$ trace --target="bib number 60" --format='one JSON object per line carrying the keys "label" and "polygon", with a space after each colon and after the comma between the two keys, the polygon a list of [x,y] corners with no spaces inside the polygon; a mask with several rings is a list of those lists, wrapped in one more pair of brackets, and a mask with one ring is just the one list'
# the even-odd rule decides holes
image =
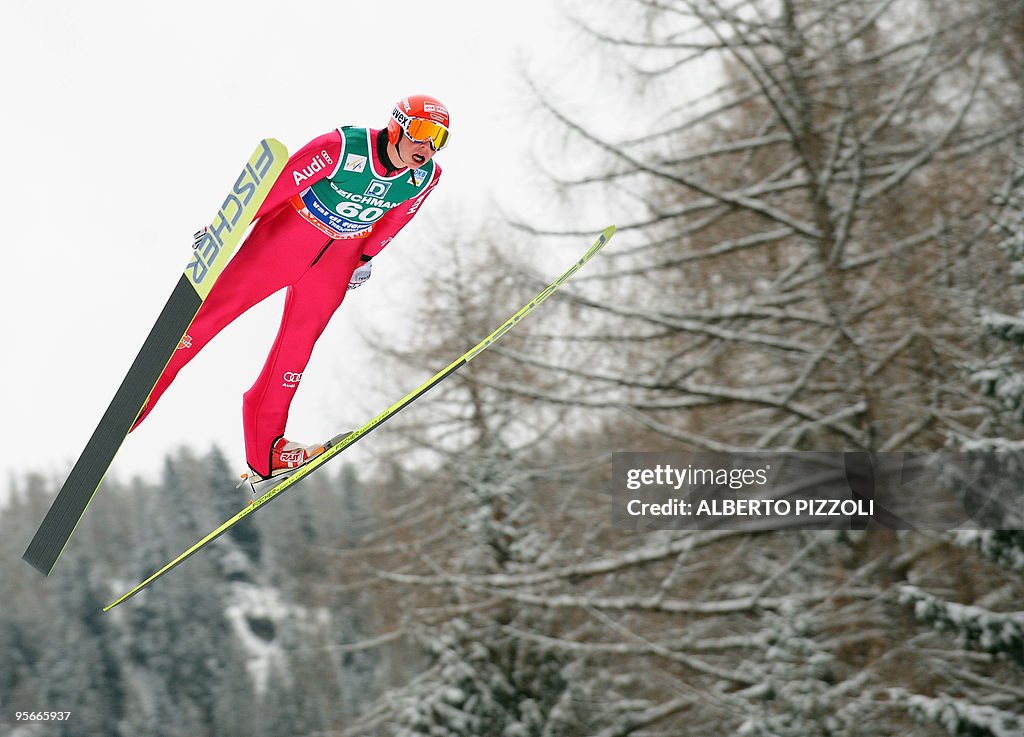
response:
{"label": "bib number 60", "polygon": [[367,223],[374,222],[384,214],[385,210],[378,207],[368,207],[364,208],[361,204],[349,201],[340,202],[336,209],[338,213],[345,218],[352,219]]}

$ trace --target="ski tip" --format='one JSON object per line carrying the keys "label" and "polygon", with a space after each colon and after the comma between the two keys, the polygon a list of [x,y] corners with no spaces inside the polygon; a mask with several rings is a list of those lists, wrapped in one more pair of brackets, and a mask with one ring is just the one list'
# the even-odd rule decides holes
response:
{"label": "ski tip", "polygon": [[133,596],[138,590],[134,590],[129,593],[124,595],[112,602],[108,604],[102,608],[102,612],[106,613]]}

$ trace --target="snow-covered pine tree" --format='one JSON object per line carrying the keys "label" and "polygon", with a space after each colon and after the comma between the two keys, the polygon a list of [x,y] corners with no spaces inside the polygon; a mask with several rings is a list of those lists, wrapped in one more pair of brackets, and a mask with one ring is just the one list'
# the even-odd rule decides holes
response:
{"label": "snow-covered pine tree", "polygon": [[454,523],[458,527],[456,551],[445,563],[452,582],[438,586],[434,595],[464,608],[464,612],[432,626],[417,625],[417,637],[431,664],[426,674],[389,698],[397,699],[393,719],[396,737],[473,737],[484,734],[499,737],[523,737],[566,734],[564,694],[571,688],[564,673],[571,660],[514,634],[507,626],[531,628],[530,615],[518,613],[508,602],[487,601],[487,595],[459,585],[458,577],[499,573],[522,566],[535,553],[533,525],[529,524],[529,505],[520,487],[525,483],[514,462],[510,462],[507,448],[497,446],[464,448],[456,455],[462,459],[461,469],[451,468],[452,474],[460,478]]}
{"label": "snow-covered pine tree", "polygon": [[[937,724],[953,737],[1015,737],[1024,733],[1024,692],[1017,686],[1024,676],[1024,611],[1020,607],[1021,575],[1024,571],[1024,531],[1017,529],[971,529],[950,533],[957,545],[976,551],[992,563],[993,573],[974,583],[975,602],[963,604],[913,584],[900,587],[900,600],[912,608],[917,619],[932,628],[950,643],[950,678],[937,694],[922,694],[906,688],[891,689],[890,696],[920,722]],[[1019,458],[1024,446],[1018,425],[1024,421],[1024,310],[1011,315],[997,310],[984,310],[980,319],[985,333],[999,342],[994,357],[985,368],[972,370],[972,378],[981,385],[985,394],[996,400],[1008,418],[991,426],[1004,433],[981,438],[954,438],[957,449],[983,455],[1009,478],[1024,478]],[[1010,263],[1009,272],[1016,278],[1024,277],[1024,163],[1016,162],[1003,190],[994,198],[999,210],[993,228]],[[1006,516],[990,519],[995,525],[1019,526],[1019,483]],[[978,654],[968,659],[955,652]]]}
{"label": "snow-covered pine tree", "polygon": [[[986,334],[999,342],[994,356],[985,367],[974,369],[971,377],[981,385],[985,394],[996,399],[1004,410],[1017,422],[1024,422],[1024,329],[1024,309],[1011,314],[995,309],[984,309],[981,315],[981,323]],[[1017,279],[1024,279],[1024,160],[1015,162],[1004,188],[994,198],[998,213],[992,228],[999,238],[999,245],[1009,262],[1009,273]],[[997,437],[966,443],[966,449],[997,450],[1022,447],[1020,442]],[[1024,143],[1020,155],[1024,158]],[[1015,288],[1018,297],[1021,290]]]}
{"label": "snow-covered pine tree", "polygon": [[[1016,462],[1024,448],[1024,441],[1020,440],[1020,424],[1024,423],[1024,309],[1012,314],[986,308],[981,315],[981,324],[985,334],[998,342],[993,356],[984,367],[974,367],[970,378],[979,383],[987,396],[994,398],[1007,416],[1006,421],[995,425],[1005,433],[978,439],[957,438],[957,446],[964,451],[979,451]],[[1004,186],[993,199],[998,211],[992,228],[1009,263],[1009,272],[1015,279],[1024,280],[1024,141],[1020,142],[1017,155],[1011,161],[1011,169]],[[1014,571],[1024,572],[1024,531],[1011,529],[998,530],[967,530],[957,533],[957,540],[961,545],[974,548],[998,564]],[[1024,470],[1018,464],[1007,470],[1018,478]],[[1019,298],[1024,290],[1017,289],[1015,296]]]}
{"label": "snow-covered pine tree", "polygon": [[480,624],[456,617],[429,634],[424,643],[434,661],[430,670],[397,695],[393,720],[395,737],[477,737],[482,734],[497,737],[527,737],[568,734],[566,724],[554,725],[552,720],[563,722],[560,696],[570,688],[564,676],[564,664],[557,655],[527,645],[503,634],[497,623]]}
{"label": "snow-covered pine tree", "polygon": [[851,727],[857,722],[856,694],[862,684],[856,679],[843,680],[837,677],[836,655],[819,642],[820,614],[814,610],[803,610],[788,603],[777,612],[766,613],[763,624],[768,635],[762,659],[749,663],[752,678],[759,682],[739,694],[745,698],[737,701],[746,716],[736,733],[744,737],[809,737],[816,735],[851,734]]}

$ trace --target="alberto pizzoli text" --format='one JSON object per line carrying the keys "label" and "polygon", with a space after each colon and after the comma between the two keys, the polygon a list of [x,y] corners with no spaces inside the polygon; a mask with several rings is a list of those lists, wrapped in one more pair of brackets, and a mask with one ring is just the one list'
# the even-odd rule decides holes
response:
{"label": "alberto pizzoli text", "polygon": [[874,499],[798,499],[793,501],[782,499],[705,499],[695,502],[678,499],[671,499],[658,503],[647,503],[633,498],[625,505],[630,516],[713,517],[831,517],[874,516]]}

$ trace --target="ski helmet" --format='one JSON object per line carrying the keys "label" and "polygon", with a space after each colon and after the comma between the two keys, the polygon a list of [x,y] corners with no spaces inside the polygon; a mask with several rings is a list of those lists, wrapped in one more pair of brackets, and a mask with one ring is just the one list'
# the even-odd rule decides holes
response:
{"label": "ski helmet", "polygon": [[387,126],[388,138],[391,144],[398,145],[403,133],[417,143],[429,142],[434,151],[441,150],[447,144],[449,135],[449,114],[447,108],[435,98],[427,95],[412,95],[399,101],[395,106]]}

